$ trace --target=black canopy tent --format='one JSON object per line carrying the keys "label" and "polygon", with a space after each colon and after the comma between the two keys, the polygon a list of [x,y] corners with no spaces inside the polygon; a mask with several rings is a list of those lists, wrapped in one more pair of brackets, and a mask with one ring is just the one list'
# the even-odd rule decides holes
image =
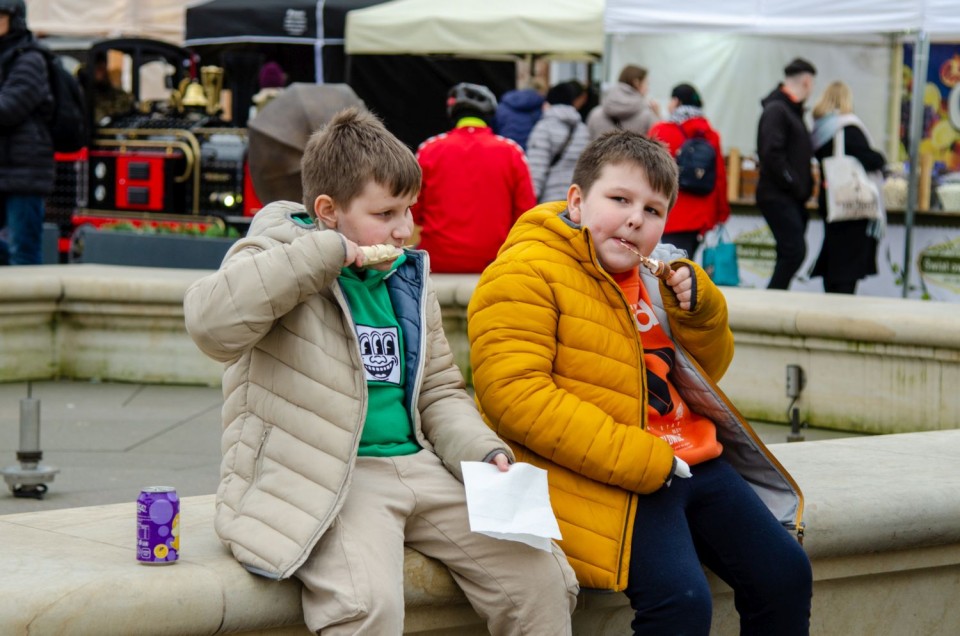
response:
{"label": "black canopy tent", "polygon": [[444,56],[386,55],[348,55],[348,83],[371,111],[377,114],[397,137],[413,149],[429,137],[448,130],[451,126],[446,110],[446,96],[449,88],[459,82],[470,82],[486,85],[498,96],[516,87],[516,65],[514,61],[493,61]]}
{"label": "black canopy tent", "polygon": [[344,25],[348,11],[378,4],[385,0],[213,0],[186,9],[185,47],[216,47],[221,50],[239,47],[257,48],[263,51],[284,51],[274,45],[302,47],[291,50],[287,57],[295,58],[297,62],[288,64],[299,72],[310,66],[313,72],[310,77],[297,77],[298,80],[325,83],[343,82],[344,76]]}
{"label": "black canopy tent", "polygon": [[284,70],[290,82],[340,83],[345,81],[344,26],[347,12],[352,9],[369,7],[385,0],[212,0],[186,9],[185,46],[197,51],[205,63],[216,63],[226,68],[225,86],[232,91],[234,100],[233,120],[242,126],[245,122],[251,99],[258,89],[259,68],[267,61],[277,62]]}
{"label": "black canopy tent", "polygon": [[515,86],[515,64],[511,61],[491,61],[448,57],[366,55],[351,63],[344,52],[345,17],[349,11],[380,4],[383,0],[212,0],[186,9],[185,46],[195,50],[205,63],[217,63],[225,68],[224,86],[233,93],[233,121],[245,125],[251,99],[258,89],[258,71],[265,61],[275,61],[282,66],[290,82],[348,83],[371,110],[381,116],[392,132],[413,148],[429,136],[449,128],[445,112],[446,91],[456,82],[469,81],[486,84],[498,95]]}

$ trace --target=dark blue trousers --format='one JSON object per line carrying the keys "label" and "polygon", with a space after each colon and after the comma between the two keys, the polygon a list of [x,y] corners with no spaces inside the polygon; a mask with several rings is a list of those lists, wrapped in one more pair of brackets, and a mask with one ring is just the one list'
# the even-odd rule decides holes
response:
{"label": "dark blue trousers", "polygon": [[713,601],[702,564],[707,566],[733,588],[743,635],[784,636],[808,634],[813,575],[808,557],[792,535],[780,525],[752,489],[726,461],[718,458],[692,467],[693,477],[686,479],[674,477],[671,484],[650,495],[640,496],[634,529],[627,595],[636,614],[632,625],[634,633],[660,636],[709,635]]}
{"label": "dark blue trousers", "polygon": [[42,263],[42,235],[44,215],[44,200],[41,195],[0,194],[0,203],[4,208],[4,213],[0,219],[0,227],[3,231],[0,237],[0,265],[26,265]]}

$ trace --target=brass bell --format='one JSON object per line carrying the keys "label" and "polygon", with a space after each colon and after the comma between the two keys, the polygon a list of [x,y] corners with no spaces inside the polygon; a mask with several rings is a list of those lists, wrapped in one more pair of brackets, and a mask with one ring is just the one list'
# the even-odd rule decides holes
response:
{"label": "brass bell", "polygon": [[191,82],[186,88],[182,101],[183,106],[188,107],[206,107],[208,102],[205,92],[200,84],[196,82]]}

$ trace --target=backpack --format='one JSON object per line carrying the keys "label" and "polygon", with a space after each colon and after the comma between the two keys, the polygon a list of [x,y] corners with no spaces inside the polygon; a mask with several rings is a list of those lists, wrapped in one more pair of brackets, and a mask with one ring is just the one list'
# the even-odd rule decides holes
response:
{"label": "backpack", "polygon": [[704,137],[702,132],[698,132],[691,136],[687,135],[683,128],[677,125],[686,139],[680,146],[675,157],[679,170],[679,190],[696,195],[705,195],[714,191],[716,184],[716,164],[717,158],[716,151]]}
{"label": "backpack", "polygon": [[87,144],[87,119],[85,115],[85,101],[78,80],[64,68],[60,59],[49,49],[34,42],[20,48],[19,53],[30,50],[35,50],[41,53],[46,61],[50,87],[54,105],[52,113],[47,122],[55,152],[66,153],[77,152]]}

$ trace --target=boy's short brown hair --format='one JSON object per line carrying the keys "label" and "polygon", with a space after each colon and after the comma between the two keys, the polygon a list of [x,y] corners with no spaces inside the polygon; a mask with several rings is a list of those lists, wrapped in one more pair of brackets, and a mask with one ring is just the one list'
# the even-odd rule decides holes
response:
{"label": "boy's short brown hair", "polygon": [[315,217],[314,202],[319,195],[328,195],[337,205],[346,207],[359,195],[371,180],[389,190],[392,196],[398,196],[418,193],[421,186],[421,169],[412,151],[391,133],[374,114],[352,107],[337,112],[326,125],[311,136],[305,148],[301,161],[303,203],[310,215]]}
{"label": "boy's short brown hair", "polygon": [[599,178],[603,168],[611,164],[633,164],[643,169],[651,188],[668,197],[670,209],[676,201],[678,189],[678,171],[677,164],[667,148],[661,143],[629,130],[615,130],[606,133],[589,143],[578,159],[573,175],[573,183],[579,186],[585,197],[593,185]]}

